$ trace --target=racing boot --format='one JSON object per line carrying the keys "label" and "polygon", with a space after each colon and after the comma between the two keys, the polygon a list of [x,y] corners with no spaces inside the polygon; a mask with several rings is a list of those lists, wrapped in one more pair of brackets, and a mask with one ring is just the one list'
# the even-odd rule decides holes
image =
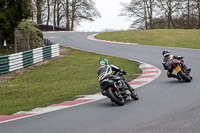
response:
{"label": "racing boot", "polygon": [[191,68],[187,68],[186,71],[190,72],[191,70]]}

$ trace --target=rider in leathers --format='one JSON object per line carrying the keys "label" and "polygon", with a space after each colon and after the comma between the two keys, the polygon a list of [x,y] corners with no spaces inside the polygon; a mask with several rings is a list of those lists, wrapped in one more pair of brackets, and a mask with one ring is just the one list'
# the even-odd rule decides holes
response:
{"label": "rider in leathers", "polygon": [[[98,62],[100,63],[100,67],[97,72],[97,74],[99,78],[99,82],[101,82],[105,77],[109,76],[109,78],[117,82],[123,81],[129,88],[130,86],[129,84],[125,82],[125,78],[122,76],[118,76],[114,75],[118,72],[122,72],[120,73],[126,74],[126,71],[114,65],[109,65],[109,64],[107,59],[102,59]],[[123,87],[122,85],[118,87]],[[114,70],[114,74],[113,72]]]}
{"label": "rider in leathers", "polygon": [[172,74],[173,71],[170,67],[172,66],[168,66],[167,63],[167,62],[171,60],[176,59],[180,60],[182,62],[180,62],[182,67],[187,71],[190,71],[192,69],[188,68],[187,68],[186,64],[185,66],[183,59],[182,61],[183,57],[181,56],[177,56],[171,55],[169,51],[168,50],[164,50],[162,53],[164,57],[163,61],[162,62],[163,66],[165,70],[168,70],[167,75],[170,79],[170,77],[178,78],[178,76],[174,74]]}

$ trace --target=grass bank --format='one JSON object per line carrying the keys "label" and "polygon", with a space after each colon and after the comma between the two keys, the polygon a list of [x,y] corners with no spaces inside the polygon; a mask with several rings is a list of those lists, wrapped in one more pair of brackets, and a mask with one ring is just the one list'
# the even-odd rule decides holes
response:
{"label": "grass bank", "polygon": [[[26,72],[21,75],[16,75],[11,78],[6,80],[0,81],[0,115],[6,115],[14,113],[19,111],[23,111],[30,110],[37,107],[42,107],[47,106],[53,104],[60,103],[64,101],[72,100],[76,99],[77,95],[89,94],[93,94],[100,91],[97,75],[96,73],[99,66],[98,61],[102,58],[107,58],[111,64],[114,64],[124,69],[129,73],[126,77],[128,81],[138,76],[141,72],[138,67],[140,63],[133,62],[125,59],[97,54],[85,52],[68,48],[62,48],[62,57],[55,60],[47,63],[40,66],[36,66],[35,68],[28,72]],[[0,75],[1,77],[6,75]]]}
{"label": "grass bank", "polygon": [[1,56],[12,54],[16,52],[13,50],[9,50],[11,49],[7,50],[2,48],[0,48],[0,56]]}
{"label": "grass bank", "polygon": [[[17,47],[16,52],[20,52],[27,51],[27,39],[29,34],[29,44],[31,49],[37,48],[43,46],[44,46],[43,39],[43,35],[42,31],[40,31],[37,27],[36,29],[36,24],[34,22],[22,21],[17,27],[15,30],[15,35],[17,42],[16,40]],[[11,39],[9,40],[7,40],[7,46],[0,46],[0,56],[8,55],[10,54],[14,54],[15,52],[15,45],[13,41],[11,43]],[[15,38],[12,38],[12,40],[15,40]]]}
{"label": "grass bank", "polygon": [[144,30],[130,31],[112,32],[108,32],[100,34],[95,38],[106,40],[124,42],[137,43],[141,45],[145,45],[160,46],[174,47],[189,48],[200,49],[200,30],[194,30],[176,29],[158,29],[154,30]]}

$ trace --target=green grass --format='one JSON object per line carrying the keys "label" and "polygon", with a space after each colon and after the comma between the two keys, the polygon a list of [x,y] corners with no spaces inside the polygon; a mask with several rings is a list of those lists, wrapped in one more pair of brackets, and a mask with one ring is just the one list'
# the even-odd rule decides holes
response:
{"label": "green grass", "polygon": [[100,55],[67,48],[61,48],[65,50],[64,54],[65,56],[52,61],[46,64],[36,67],[32,70],[21,75],[15,75],[12,79],[6,80],[0,82],[0,115],[5,115],[12,114],[19,111],[23,111],[30,110],[37,107],[42,107],[70,100],[75,100],[77,95],[89,94],[93,94],[100,91],[97,75],[97,71],[99,67],[99,59],[103,58],[107,58],[110,63],[118,66],[124,69],[129,73],[126,77],[129,80],[133,79],[141,73],[141,71],[138,67],[139,63],[120,58],[109,56]]}
{"label": "green grass", "polygon": [[0,56],[8,55],[11,54],[15,53],[15,51],[10,49],[8,50],[7,50],[4,48],[0,48]]}
{"label": "green grass", "polygon": [[40,33],[42,36],[42,33],[39,29],[35,27],[37,25],[33,22],[29,21],[23,21],[18,25],[17,29],[20,30],[22,30],[24,34],[24,37],[27,38],[28,36],[36,42],[37,42],[37,46],[33,46],[33,48],[38,48],[36,47],[44,46],[44,44],[42,39],[41,36],[40,38],[38,34]]}
{"label": "green grass", "polygon": [[175,29],[157,29],[155,30],[143,30],[131,31],[113,32],[109,32],[100,34],[96,37],[99,39],[115,41],[124,42],[137,43],[141,45],[163,46],[174,47],[189,48],[200,49],[200,30],[195,30]]}

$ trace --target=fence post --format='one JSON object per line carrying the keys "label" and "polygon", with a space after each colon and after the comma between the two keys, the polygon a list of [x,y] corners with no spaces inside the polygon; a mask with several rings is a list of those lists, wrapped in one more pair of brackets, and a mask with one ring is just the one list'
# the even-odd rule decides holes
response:
{"label": "fence post", "polygon": [[15,43],[15,53],[17,53],[17,37],[15,35],[14,45]]}
{"label": "fence post", "polygon": [[30,42],[29,37],[29,31],[28,29],[27,41],[27,47],[29,51],[30,49],[30,47],[29,40]]}

